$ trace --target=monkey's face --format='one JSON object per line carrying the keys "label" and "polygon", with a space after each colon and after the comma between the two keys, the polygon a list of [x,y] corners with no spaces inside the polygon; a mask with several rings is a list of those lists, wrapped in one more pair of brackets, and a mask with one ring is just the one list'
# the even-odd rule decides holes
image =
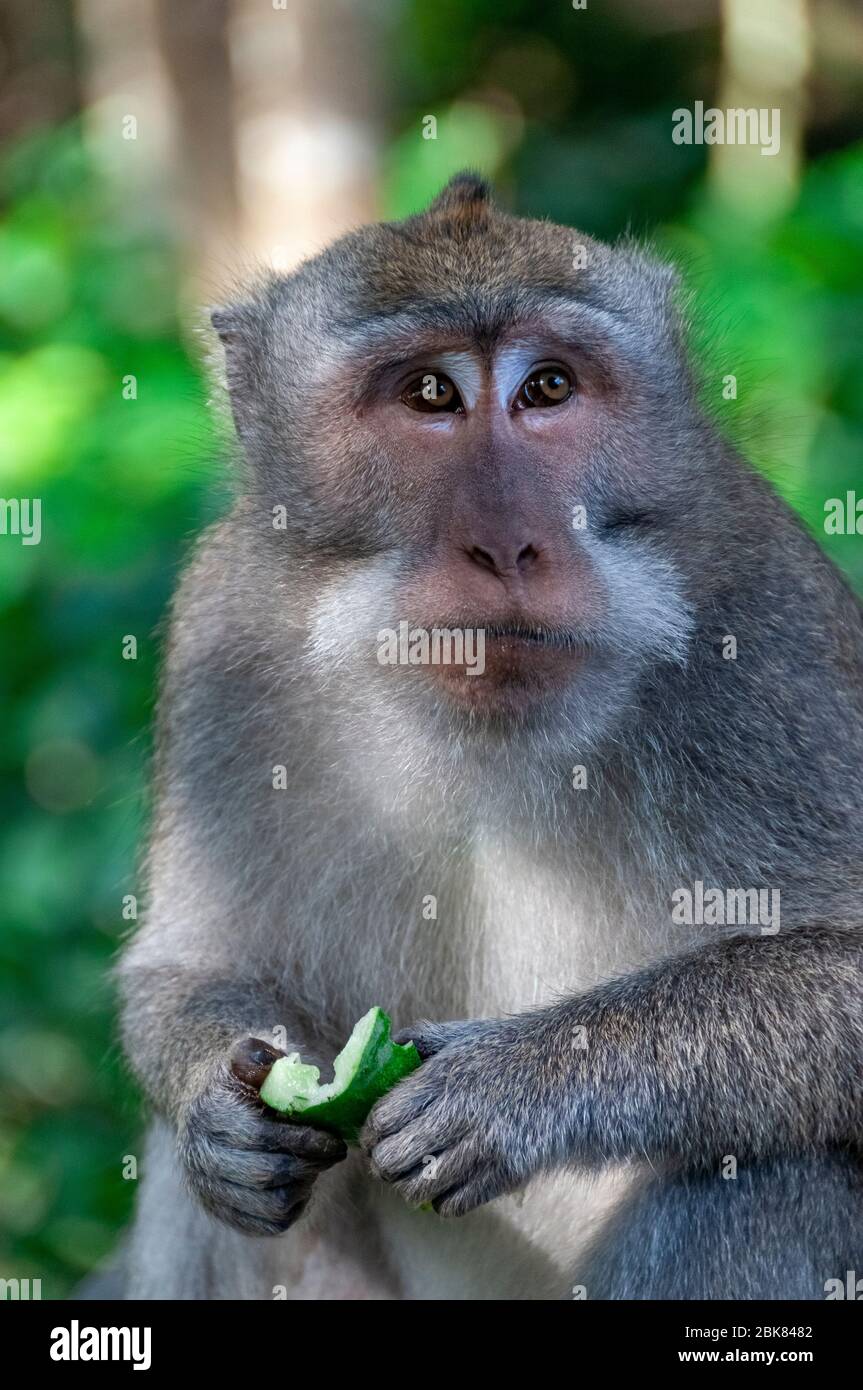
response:
{"label": "monkey's face", "polygon": [[237,372],[232,380],[235,410],[265,502],[284,511],[292,556],[314,580],[308,650],[320,673],[346,672],[357,689],[383,690],[424,718],[442,711],[469,726],[567,728],[583,740],[600,734],[623,712],[644,669],[653,662],[682,659],[690,623],[686,581],[673,540],[675,509],[688,480],[678,453],[682,423],[677,404],[681,374],[667,312],[665,274],[632,255],[613,253],[565,229],[506,217],[492,209],[473,183],[452,186],[424,217],[352,235],[287,281],[270,287],[258,310],[265,346],[245,375],[252,396],[238,400]]}

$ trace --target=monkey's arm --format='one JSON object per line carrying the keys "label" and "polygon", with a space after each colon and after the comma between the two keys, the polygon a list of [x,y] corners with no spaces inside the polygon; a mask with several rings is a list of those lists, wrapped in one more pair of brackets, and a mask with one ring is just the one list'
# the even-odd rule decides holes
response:
{"label": "monkey's arm", "polygon": [[[314,1057],[312,1030],[291,1000],[289,966],[280,952],[291,930],[280,909],[269,918],[275,868],[290,833],[284,822],[288,800],[272,789],[271,772],[284,744],[284,715],[265,639],[275,626],[265,604],[249,601],[248,547],[233,513],[208,534],[184,578],[176,603],[161,692],[156,767],[157,805],[148,860],[148,920],[127,948],[120,967],[125,1052],[153,1107],[173,1123],[186,1183],[210,1212],[250,1235],[284,1232],[302,1210],[317,1173],[346,1154],[345,1145],[333,1136],[282,1120],[260,1103],[257,1091],[277,1053],[265,1040],[283,1027],[286,1048]],[[286,884],[284,898],[287,916],[291,886]],[[256,964],[266,959],[271,978]]]}
{"label": "monkey's arm", "polygon": [[126,1053],[153,1106],[175,1123],[179,1157],[189,1188],[212,1214],[249,1235],[278,1235],[292,1225],[306,1205],[313,1181],[325,1168],[345,1157],[346,1146],[335,1136],[284,1121],[261,1106],[256,1093],[279,1052],[255,1034],[271,1037],[274,1027],[282,1023],[291,1037],[300,1035],[300,1022],[286,1018],[284,1005],[265,981],[192,970],[179,964],[150,964],[146,938],[134,944],[122,966],[122,986],[125,999],[123,1022]]}
{"label": "monkey's arm", "polygon": [[849,929],[823,926],[797,929],[776,937],[735,937],[647,969],[551,1007],[509,1020],[462,1024],[424,1025],[409,1031],[430,1060],[374,1108],[365,1137],[375,1168],[410,1200],[433,1199],[444,1214],[458,1214],[518,1186],[535,1173],[572,1162],[587,1166],[634,1157],[698,1166],[716,1164],[726,1154],[746,1163],[772,1154],[859,1141],[863,1104],[863,935]]}
{"label": "monkey's arm", "polygon": [[126,1055],[152,1106],[174,1122],[217,1071],[227,1071],[227,1061],[235,1046],[250,1035],[270,1039],[276,1026],[290,1026],[274,988],[264,980],[232,978],[217,967],[194,969],[177,961],[170,963],[152,963],[145,933],[133,944],[120,966],[119,977],[123,999],[122,1024]]}

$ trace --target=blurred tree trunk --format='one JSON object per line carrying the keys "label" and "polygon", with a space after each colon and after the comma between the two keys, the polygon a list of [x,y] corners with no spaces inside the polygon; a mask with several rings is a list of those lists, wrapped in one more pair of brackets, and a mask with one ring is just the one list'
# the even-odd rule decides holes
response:
{"label": "blurred tree trunk", "polygon": [[177,189],[175,178],[175,136],[176,120],[172,87],[165,70],[156,25],[155,0],[76,0],[78,23],[85,54],[84,75],[85,129],[91,153],[116,190],[117,215],[137,224],[173,224]]}
{"label": "blurred tree trunk", "polygon": [[[194,281],[187,291],[196,300],[223,296],[236,276],[258,262],[288,267],[350,226],[376,216],[379,103],[376,59],[382,43],[381,24],[393,10],[391,0],[124,0],[76,0],[88,54],[87,77],[88,124],[101,159],[140,216],[168,220]],[[129,114],[137,119],[137,133],[131,141],[121,131]]]}
{"label": "blurred tree trunk", "polygon": [[710,156],[710,178],[722,197],[758,219],[779,216],[796,197],[802,166],[807,90],[812,58],[809,0],[722,0],[722,61],[717,105],[720,109],[751,108],[781,113],[779,150],[766,158],[756,144],[713,144]]}
{"label": "blurred tree trunk", "polygon": [[33,128],[61,123],[80,111],[81,99],[77,67],[77,48],[72,0],[4,0],[0,13],[0,139],[4,142]]}
{"label": "blurred tree trunk", "polygon": [[173,90],[176,119],[176,180],[182,240],[192,253],[187,259],[205,276],[218,275],[221,266],[230,273],[237,227],[237,200],[231,64],[229,50],[229,0],[157,0],[157,25],[166,71]]}
{"label": "blurred tree trunk", "polygon": [[389,0],[283,0],[284,8],[276,8],[281,0],[234,0],[231,48],[234,69],[242,240],[253,256],[287,268],[347,228],[375,217],[380,113],[378,59],[383,40],[382,27],[393,10]]}

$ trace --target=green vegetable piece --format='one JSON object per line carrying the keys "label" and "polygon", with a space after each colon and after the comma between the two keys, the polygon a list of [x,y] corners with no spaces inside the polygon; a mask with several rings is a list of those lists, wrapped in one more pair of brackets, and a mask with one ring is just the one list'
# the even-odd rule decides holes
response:
{"label": "green vegetable piece", "polygon": [[301,1062],[298,1052],[275,1061],[260,1091],[261,1099],[274,1109],[313,1126],[335,1132],[354,1145],[367,1116],[376,1101],[421,1064],[421,1058],[413,1042],[398,1045],[390,1039],[390,1018],[376,1005],[358,1021],[344,1047],[335,1059],[333,1081],[321,1085],[319,1068]]}

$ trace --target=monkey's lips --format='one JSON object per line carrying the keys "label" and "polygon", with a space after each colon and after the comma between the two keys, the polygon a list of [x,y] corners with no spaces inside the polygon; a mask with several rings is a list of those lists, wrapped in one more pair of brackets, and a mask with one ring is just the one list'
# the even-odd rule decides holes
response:
{"label": "monkey's lips", "polygon": [[475,644],[472,664],[465,661],[429,665],[425,668],[438,687],[450,699],[477,712],[500,713],[522,711],[534,703],[564,690],[571,684],[585,660],[585,648],[569,634],[543,626],[490,624],[473,630],[483,633],[483,647]]}

